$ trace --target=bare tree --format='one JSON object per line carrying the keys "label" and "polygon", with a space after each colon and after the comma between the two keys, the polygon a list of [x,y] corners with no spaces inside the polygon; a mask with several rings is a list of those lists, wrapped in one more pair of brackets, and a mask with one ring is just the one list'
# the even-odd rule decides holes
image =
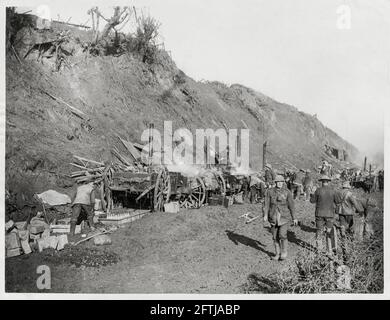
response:
{"label": "bare tree", "polygon": [[[113,28],[117,32],[116,27],[122,24],[121,29],[123,28],[125,24],[129,21],[131,14],[130,8],[126,6],[122,8],[117,5],[114,9],[114,13],[112,17],[108,19],[99,11],[98,7],[91,8],[87,13],[91,15],[92,21],[92,27],[94,34],[93,40],[92,42],[96,44],[99,40],[108,36]],[[99,19],[101,18],[107,22],[103,29],[101,35],[99,35]]]}

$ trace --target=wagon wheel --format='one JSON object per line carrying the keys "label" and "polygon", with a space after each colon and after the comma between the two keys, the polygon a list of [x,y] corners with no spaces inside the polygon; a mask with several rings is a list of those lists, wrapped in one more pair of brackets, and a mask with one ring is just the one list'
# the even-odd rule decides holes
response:
{"label": "wagon wheel", "polygon": [[214,175],[216,180],[217,180],[219,187],[221,195],[225,195],[226,193],[226,184],[225,180],[220,172],[215,172]]}
{"label": "wagon wheel", "polygon": [[200,177],[197,177],[190,181],[191,193],[185,196],[185,198],[181,200],[179,200],[180,207],[185,208],[200,208],[203,203],[204,203],[206,195],[206,188],[203,181]]}
{"label": "wagon wheel", "polygon": [[154,210],[157,211],[163,211],[164,204],[169,200],[171,192],[171,188],[169,172],[166,168],[162,168],[158,174],[154,190]]}

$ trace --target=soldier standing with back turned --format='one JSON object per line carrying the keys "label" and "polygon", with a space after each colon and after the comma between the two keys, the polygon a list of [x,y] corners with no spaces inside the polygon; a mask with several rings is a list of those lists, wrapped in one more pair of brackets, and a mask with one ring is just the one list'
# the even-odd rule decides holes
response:
{"label": "soldier standing with back turned", "polygon": [[318,180],[322,182],[322,186],[316,189],[315,193],[311,195],[310,202],[316,204],[315,212],[316,234],[316,241],[317,249],[321,251],[322,249],[322,244],[321,237],[325,226],[326,232],[326,236],[327,250],[329,254],[333,254],[332,241],[334,238],[334,230],[335,210],[336,206],[340,201],[337,193],[328,183],[332,180],[328,175],[324,175]]}

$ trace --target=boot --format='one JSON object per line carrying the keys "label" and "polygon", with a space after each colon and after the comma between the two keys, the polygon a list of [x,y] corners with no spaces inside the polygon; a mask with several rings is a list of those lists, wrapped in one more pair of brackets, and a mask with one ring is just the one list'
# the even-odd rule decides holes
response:
{"label": "boot", "polygon": [[70,237],[73,237],[75,235],[76,221],[71,221],[70,226]]}
{"label": "boot", "polygon": [[94,216],[90,216],[89,218],[88,216],[88,223],[91,230],[92,231],[94,231],[96,229],[94,224],[93,217]]}
{"label": "boot", "polygon": [[332,239],[331,238],[329,234],[327,237],[327,251],[329,255],[333,255]]}
{"label": "boot", "polygon": [[281,253],[280,260],[285,260],[287,258],[288,252],[288,240],[286,239],[284,239],[280,241],[281,245]]}
{"label": "boot", "polygon": [[340,234],[343,239],[345,238],[346,234],[345,226],[341,226],[340,229]]}
{"label": "boot", "polygon": [[316,245],[318,252],[322,252],[323,250],[323,244],[321,238],[317,238],[316,241]]}
{"label": "boot", "polygon": [[275,251],[275,257],[274,255],[271,259],[275,261],[278,261],[280,257],[280,246],[278,241],[274,241]]}

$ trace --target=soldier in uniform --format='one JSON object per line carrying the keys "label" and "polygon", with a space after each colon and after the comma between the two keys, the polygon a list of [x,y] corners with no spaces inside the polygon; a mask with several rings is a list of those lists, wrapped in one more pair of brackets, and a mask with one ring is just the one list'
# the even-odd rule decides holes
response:
{"label": "soldier in uniform", "polygon": [[246,201],[247,197],[248,199],[249,189],[249,178],[248,176],[244,176],[242,181],[242,185],[241,190],[243,193],[243,200]]}
{"label": "soldier in uniform", "polygon": [[384,171],[382,170],[380,170],[378,174],[378,179],[379,191],[383,191],[384,183]]}
{"label": "soldier in uniform", "polygon": [[310,194],[312,194],[313,193],[314,183],[312,178],[311,171],[310,169],[307,169],[305,175],[303,182],[303,189],[305,196],[305,200],[308,201],[310,200]]}
{"label": "soldier in uniform", "polygon": [[352,233],[353,231],[354,218],[356,211],[363,214],[363,209],[360,203],[355,197],[350,190],[351,188],[350,183],[347,181],[342,184],[342,189],[339,193],[339,195],[341,202],[338,206],[338,210],[340,225],[341,235],[343,238],[346,236],[346,232]]}
{"label": "soldier in uniform", "polygon": [[333,176],[333,169],[332,165],[325,160],[323,160],[322,165],[320,167],[320,172],[318,172],[322,175]]}
{"label": "soldier in uniform", "polygon": [[250,188],[250,203],[253,203],[257,201],[258,197],[258,190],[257,185],[260,184],[260,180],[257,174],[253,174],[250,178],[249,186]]}
{"label": "soldier in uniform", "polygon": [[363,208],[363,214],[360,214],[357,218],[358,223],[354,226],[355,238],[358,240],[366,239],[370,239],[374,234],[373,222],[375,215],[379,214],[380,212],[376,202],[373,198],[368,197],[368,198],[358,200]]}
{"label": "soldier in uniform", "polygon": [[292,194],[294,199],[300,198],[303,193],[304,188],[303,186],[303,182],[305,177],[304,172],[305,174],[305,171],[301,169],[295,173],[295,177],[294,177]]}
{"label": "soldier in uniform", "polygon": [[78,186],[75,198],[72,204],[72,214],[70,228],[70,237],[74,236],[77,221],[83,209],[86,212],[89,225],[92,231],[95,230],[94,222],[93,219],[94,215],[95,195],[95,191],[97,183],[92,182],[88,183],[82,184]]}
{"label": "soldier in uniform", "polygon": [[271,259],[276,260],[283,260],[287,258],[288,250],[287,232],[290,221],[289,216],[291,215],[294,225],[298,224],[295,214],[294,201],[291,193],[284,185],[285,180],[282,175],[277,175],[275,179],[276,186],[267,190],[265,196],[265,201],[263,211],[263,218],[265,222],[269,222],[271,226],[271,230],[275,247],[275,256]]}
{"label": "soldier in uniform", "polygon": [[275,178],[275,173],[272,168],[271,164],[266,164],[265,167],[265,177],[264,177],[267,188],[269,188],[273,185]]}
{"label": "soldier in uniform", "polygon": [[322,243],[321,238],[324,227],[326,227],[326,236],[327,250],[330,255],[333,251],[332,244],[332,240],[334,236],[334,228],[333,230],[335,215],[335,211],[336,205],[340,203],[339,197],[337,192],[329,185],[331,178],[326,175],[324,175],[318,180],[322,182],[322,186],[316,189],[315,193],[311,195],[310,202],[316,204],[315,213],[316,229],[316,243],[318,250],[322,250]]}

